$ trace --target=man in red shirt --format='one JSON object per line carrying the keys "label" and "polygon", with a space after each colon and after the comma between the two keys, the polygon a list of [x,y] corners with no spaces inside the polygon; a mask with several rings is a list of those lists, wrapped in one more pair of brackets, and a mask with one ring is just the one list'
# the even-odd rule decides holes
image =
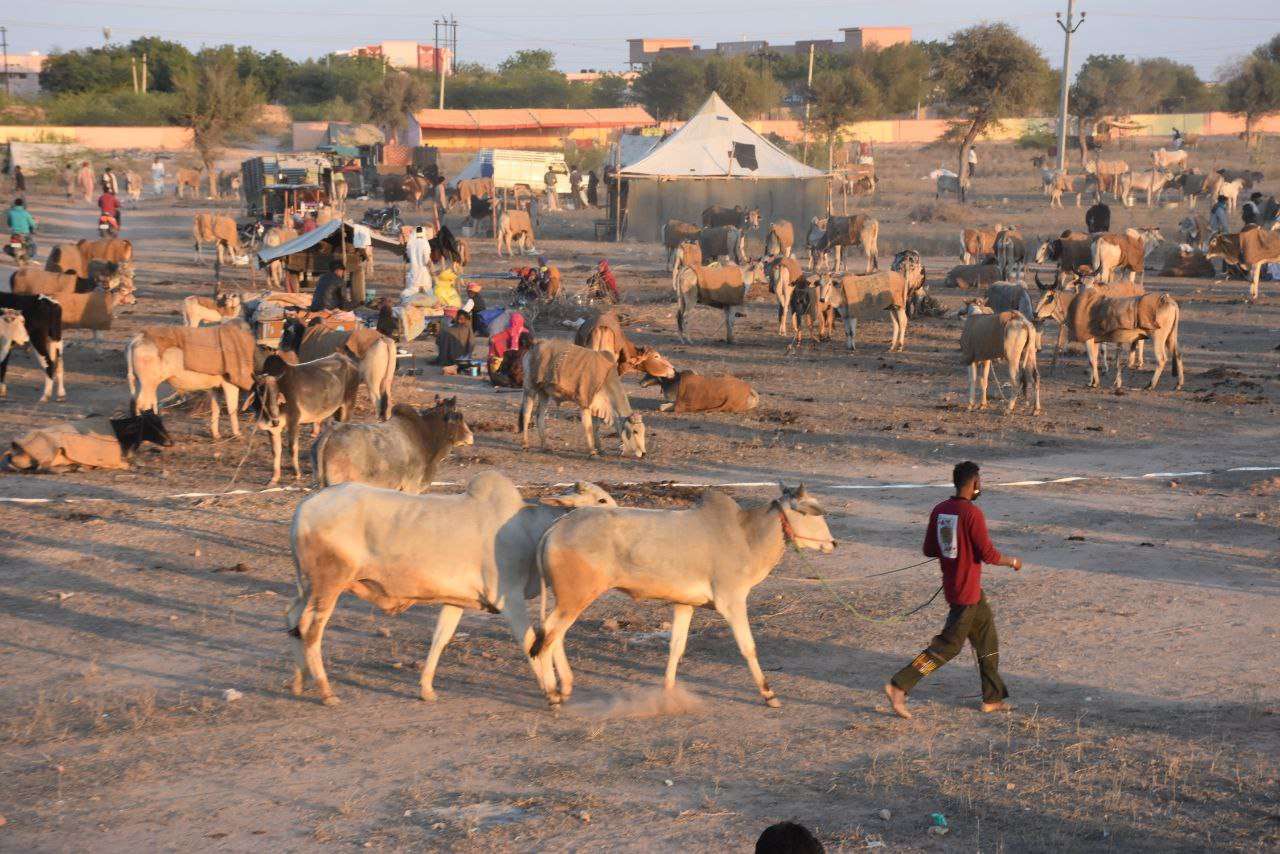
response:
{"label": "man in red shirt", "polygon": [[951,606],[944,628],[912,662],[895,674],[884,689],[896,714],[908,720],[912,715],[906,706],[907,695],[921,679],[957,655],[968,640],[977,654],[983,701],[981,705],[982,712],[1006,711],[1011,708],[1004,700],[1009,695],[998,671],[998,640],[992,612],[981,587],[982,563],[1012,567],[1017,572],[1023,565],[1019,558],[1001,555],[990,541],[984,515],[973,502],[981,492],[980,470],[976,463],[966,461],[955,466],[952,479],[957,494],[933,508],[925,536],[923,555],[940,560],[945,597]]}

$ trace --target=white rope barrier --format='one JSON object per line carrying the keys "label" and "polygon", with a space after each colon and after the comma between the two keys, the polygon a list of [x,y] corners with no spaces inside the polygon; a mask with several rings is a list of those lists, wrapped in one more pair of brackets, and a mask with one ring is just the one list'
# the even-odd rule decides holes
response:
{"label": "white rope barrier", "polygon": [[[1035,487],[1089,481],[1118,481],[1207,477],[1217,474],[1249,472],[1253,473],[1280,472],[1280,466],[1235,466],[1221,469],[1181,471],[1162,471],[1131,475],[1089,475],[997,482],[988,485],[1003,487]],[[132,500],[169,501],[311,491],[310,487],[278,486],[258,490],[238,489],[222,492],[187,492],[153,497],[133,496]],[[949,489],[953,486],[948,482],[898,483],[842,484],[814,486],[813,491],[880,491],[918,489]],[[621,488],[650,486],[657,484],[678,488],[765,488],[777,486],[777,481],[715,482],[706,483],[671,481],[629,481],[616,484]],[[118,499],[104,497],[32,498],[0,496],[0,504],[63,504],[113,501]],[[573,487],[573,482],[545,484],[524,484],[525,487],[544,486],[555,488]],[[431,483],[436,487],[462,487],[464,482],[447,481]]]}

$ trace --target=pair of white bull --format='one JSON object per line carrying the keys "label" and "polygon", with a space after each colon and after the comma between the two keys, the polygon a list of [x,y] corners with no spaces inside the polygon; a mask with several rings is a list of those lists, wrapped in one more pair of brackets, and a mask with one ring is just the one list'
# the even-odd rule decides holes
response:
{"label": "pair of white bull", "polygon": [[[694,607],[713,607],[728,621],[761,695],[769,706],[780,705],[759,667],[747,617],[746,595],[779,563],[787,544],[829,553],[835,546],[820,506],[803,488],[786,489],[768,504],[744,508],[722,493],[709,492],[695,508],[673,511],[618,508],[611,497],[593,484],[579,484],[575,492],[526,505],[513,482],[493,470],[474,476],[462,496],[417,496],[351,483],[330,487],[300,503],[290,532],[297,571],[298,594],[288,611],[288,630],[295,638],[297,664],[292,688],[299,695],[309,672],[326,704],[337,702],[326,675],[320,650],[324,628],[341,594],[348,591],[392,614],[418,603],[443,605],[422,674],[420,696],[431,701],[435,668],[465,609],[502,612],[550,703],[556,706],[571,694],[574,680],[563,649],[564,634],[587,606],[610,589],[622,589],[634,598],[667,601],[674,606],[665,688],[673,690]],[[548,583],[556,594],[556,609],[536,631],[530,624],[525,603]]]}

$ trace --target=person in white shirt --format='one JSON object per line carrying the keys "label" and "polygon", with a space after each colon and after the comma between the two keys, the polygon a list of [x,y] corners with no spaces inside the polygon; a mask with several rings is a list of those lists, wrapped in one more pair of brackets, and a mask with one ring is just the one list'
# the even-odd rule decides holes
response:
{"label": "person in white shirt", "polygon": [[163,196],[166,173],[165,166],[161,159],[157,156],[153,160],[151,167],[151,174],[153,185],[153,192],[155,196]]}
{"label": "person in white shirt", "polygon": [[401,297],[407,298],[416,293],[434,293],[434,285],[430,269],[431,261],[430,235],[426,226],[416,226],[406,245],[406,255],[409,265],[406,272],[405,287]]}
{"label": "person in white shirt", "polygon": [[970,146],[967,157],[969,177],[976,177],[976,171],[978,160],[975,147]]}

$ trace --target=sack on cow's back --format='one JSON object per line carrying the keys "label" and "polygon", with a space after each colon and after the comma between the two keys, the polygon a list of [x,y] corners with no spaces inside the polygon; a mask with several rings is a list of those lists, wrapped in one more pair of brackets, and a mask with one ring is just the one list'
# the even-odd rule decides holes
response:
{"label": "sack on cow's back", "polygon": [[720,308],[728,308],[745,304],[747,288],[743,282],[742,269],[732,265],[715,267],[707,266],[695,268],[698,285],[698,304]]}
{"label": "sack on cow's back", "polygon": [[588,407],[594,397],[604,386],[609,377],[616,374],[616,362],[606,354],[574,345],[562,340],[551,339],[537,342],[530,350],[528,370],[533,382],[538,386],[554,393],[558,397],[573,401],[583,408]]}

